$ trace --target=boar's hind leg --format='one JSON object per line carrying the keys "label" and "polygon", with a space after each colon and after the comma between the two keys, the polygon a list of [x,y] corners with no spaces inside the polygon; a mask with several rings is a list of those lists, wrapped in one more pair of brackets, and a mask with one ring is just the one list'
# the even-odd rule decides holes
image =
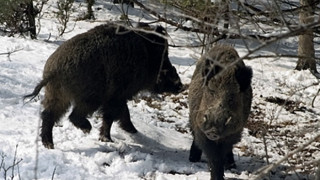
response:
{"label": "boar's hind leg", "polygon": [[45,147],[49,149],[54,149],[53,139],[52,134],[53,127],[55,122],[56,122],[58,118],[56,117],[57,115],[57,113],[55,113],[47,109],[45,109],[41,114],[42,123],[42,127],[40,137],[41,135],[42,142]]}
{"label": "boar's hind leg", "polygon": [[199,162],[201,158],[202,152],[202,151],[195,143],[195,142],[194,140],[191,146],[189,158],[190,163],[191,162]]}
{"label": "boar's hind leg", "polygon": [[59,120],[64,113],[65,113],[69,106],[69,102],[62,100],[64,99],[51,99],[47,97],[50,96],[48,92],[43,102],[42,103],[44,107],[44,109],[41,113],[42,125],[41,133],[40,135],[44,146],[49,149],[53,149],[54,148],[52,132],[54,124],[59,121]]}
{"label": "boar's hind leg", "polygon": [[132,123],[130,117],[129,109],[128,108],[126,103],[124,106],[123,104],[123,110],[122,114],[120,118],[120,127],[124,130],[130,133],[136,133],[137,131],[133,124]]}

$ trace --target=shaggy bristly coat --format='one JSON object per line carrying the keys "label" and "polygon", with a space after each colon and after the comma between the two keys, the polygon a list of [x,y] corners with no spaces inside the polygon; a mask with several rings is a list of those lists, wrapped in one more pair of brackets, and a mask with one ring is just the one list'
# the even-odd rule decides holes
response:
{"label": "shaggy bristly coat", "polygon": [[208,164],[212,180],[220,180],[224,179],[224,168],[230,168],[235,167],[235,164],[232,149],[234,144],[240,141],[242,132],[248,118],[251,109],[252,93],[251,84],[252,72],[251,68],[245,66],[244,62],[240,60],[238,54],[234,48],[226,45],[218,45],[214,47],[198,61],[189,89],[190,123],[194,139],[191,147],[189,160],[193,162],[199,161],[203,151],[208,159]]}
{"label": "shaggy bristly coat", "polygon": [[103,114],[103,121],[100,133],[100,140],[105,141],[111,141],[110,130],[112,124],[114,120],[119,120],[120,126],[128,132],[134,133],[137,132],[130,119],[129,111],[126,102],[142,90],[149,90],[156,93],[168,92],[177,93],[183,90],[183,86],[175,69],[170,62],[168,56],[168,45],[165,37],[165,31],[160,25],[151,32],[132,30],[116,24],[110,23],[104,25],[98,26],[85,33],[75,36],[61,45],[48,59],[44,68],[42,81],[38,84],[32,94],[25,96],[25,98],[34,98],[40,91],[42,87],[45,87],[45,94],[42,103],[44,109],[41,113],[42,122],[41,137],[44,146],[48,148],[54,148],[52,133],[53,126],[58,121],[71,105],[73,108],[69,118],[72,123],[86,133],[90,132],[92,127],[90,123],[87,119],[87,116],[98,110]]}

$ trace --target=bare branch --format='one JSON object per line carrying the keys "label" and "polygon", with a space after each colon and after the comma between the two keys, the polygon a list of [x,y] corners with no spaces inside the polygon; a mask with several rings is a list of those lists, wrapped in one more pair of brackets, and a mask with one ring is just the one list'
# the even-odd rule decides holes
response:
{"label": "bare branch", "polygon": [[17,52],[23,50],[23,48],[17,48],[16,46],[16,48],[5,53],[0,53],[0,55],[7,55],[9,61],[11,61],[10,57],[11,55],[12,54]]}
{"label": "bare branch", "polygon": [[[131,0],[141,8],[143,9],[157,18],[158,18],[158,21],[167,23],[168,24],[169,24],[185,31],[195,32],[200,33],[206,33],[208,32],[200,29],[192,28],[184,26],[180,23],[173,21],[163,17],[157,12],[145,6],[141,3],[136,0]],[[219,33],[220,32],[217,31],[213,32],[213,35],[219,35]]]}
{"label": "bare branch", "polygon": [[[17,151],[18,145],[16,145],[15,154],[14,152],[13,162],[10,166],[6,167],[6,165],[4,161],[5,161],[5,157],[7,157],[2,153],[0,154],[1,158],[0,168],[0,172],[2,168],[4,172],[4,179],[7,179],[7,175],[10,169],[11,169],[12,173],[11,171],[11,178],[9,179],[14,179],[14,177],[15,167],[19,165],[19,163],[24,159],[19,159],[17,162]],[[18,168],[18,174],[19,172],[19,166]],[[20,178],[20,173],[19,176]]]}
{"label": "bare branch", "polygon": [[54,176],[56,171],[57,166],[56,165],[53,171],[51,180],[54,180]]}
{"label": "bare branch", "polygon": [[[284,57],[289,58],[304,58],[305,56],[292,55],[286,54],[277,54],[273,55],[264,55],[250,56],[245,58],[245,59],[250,60],[260,58],[280,58]],[[320,60],[320,58],[315,58],[315,60]]]}
{"label": "bare branch", "polygon": [[254,173],[257,174],[257,177],[254,178],[254,180],[259,180],[261,179],[273,169],[278,166],[283,162],[285,161],[292,156],[297,153],[301,151],[311,144],[312,143],[316,141],[320,141],[320,133],[315,136],[315,137],[304,143],[294,150],[290,152],[285,156],[276,162],[261,168]]}

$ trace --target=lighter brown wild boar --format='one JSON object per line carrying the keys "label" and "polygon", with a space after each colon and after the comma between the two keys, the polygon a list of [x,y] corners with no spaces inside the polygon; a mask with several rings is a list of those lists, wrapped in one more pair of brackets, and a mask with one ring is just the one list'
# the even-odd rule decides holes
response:
{"label": "lighter brown wild boar", "polygon": [[189,89],[189,102],[190,116],[189,118],[194,139],[190,151],[189,160],[193,162],[199,161],[203,150],[208,160],[208,164],[211,176],[211,180],[220,180],[224,179],[224,168],[233,168],[235,165],[232,149],[234,144],[240,141],[242,132],[248,118],[251,109],[252,93],[251,83],[252,73],[252,69],[246,66],[242,60],[238,60],[239,56],[234,48],[226,45],[218,45],[214,47],[198,61]]}

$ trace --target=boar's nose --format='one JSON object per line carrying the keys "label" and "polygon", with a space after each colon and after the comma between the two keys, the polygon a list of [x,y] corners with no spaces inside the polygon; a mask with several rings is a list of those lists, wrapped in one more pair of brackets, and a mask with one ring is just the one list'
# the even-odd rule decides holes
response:
{"label": "boar's nose", "polygon": [[208,139],[214,141],[219,140],[220,137],[214,129],[211,129],[204,131],[205,134]]}
{"label": "boar's nose", "polygon": [[179,93],[187,89],[187,85],[183,85],[180,81],[178,85]]}
{"label": "boar's nose", "polygon": [[211,123],[210,123],[212,119],[212,116],[211,119],[209,114],[205,114],[200,128],[201,128],[202,131],[209,140],[215,141],[220,139],[221,138],[219,134],[219,130],[217,128],[215,124]]}
{"label": "boar's nose", "polygon": [[186,91],[186,86],[181,83],[180,79],[175,82],[174,83],[174,88],[173,86],[174,90],[172,92],[173,94],[177,94],[183,92],[185,89]]}

